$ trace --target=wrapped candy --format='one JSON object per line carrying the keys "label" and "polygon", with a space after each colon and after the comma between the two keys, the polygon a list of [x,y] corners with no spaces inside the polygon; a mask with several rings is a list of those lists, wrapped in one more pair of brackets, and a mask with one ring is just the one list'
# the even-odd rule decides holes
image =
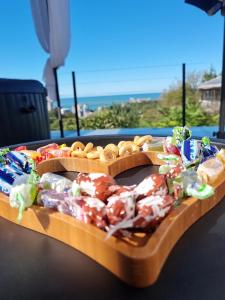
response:
{"label": "wrapped candy", "polygon": [[44,207],[53,209],[57,209],[59,204],[62,202],[64,202],[67,196],[66,194],[61,192],[61,193],[54,190],[42,190],[38,193],[37,200],[38,205],[44,206]]}
{"label": "wrapped candy", "polygon": [[64,177],[53,173],[47,172],[48,173],[43,174],[40,180],[40,182],[39,187],[43,189],[51,189],[56,191],[60,193],[61,192],[67,192],[72,186],[72,181]]}
{"label": "wrapped candy", "polygon": [[5,165],[0,167],[0,178],[4,181],[10,184],[13,184],[14,180],[19,176],[23,175],[24,174],[21,170],[17,169],[15,169],[9,166],[9,165]]}
{"label": "wrapped candy", "polygon": [[[214,189],[210,186],[206,184],[203,183],[199,177],[196,171],[192,169],[188,169],[188,170],[181,172],[179,176],[173,180],[173,188],[175,189],[180,186],[183,190],[182,199],[184,195],[191,196],[202,200],[208,198],[214,194]],[[175,194],[176,192],[175,190],[174,195],[175,199],[176,198]]]}
{"label": "wrapped candy", "polygon": [[134,191],[134,190],[136,186],[136,185],[129,186],[121,185],[123,186],[117,185],[113,185],[109,187],[110,192],[113,194],[115,194],[120,195],[121,193],[126,192]]}
{"label": "wrapped candy", "polygon": [[216,153],[216,157],[222,162],[223,162],[224,165],[225,163],[225,149],[220,149],[220,151]]}
{"label": "wrapped candy", "polygon": [[9,148],[0,148],[0,164],[6,164],[6,154],[11,151],[10,150]]}
{"label": "wrapped candy", "polygon": [[47,154],[50,150],[59,149],[59,145],[55,143],[51,143],[51,144],[46,145],[38,148],[37,151],[39,153],[44,156],[46,155],[46,152]]}
{"label": "wrapped candy", "polygon": [[71,148],[69,147],[61,147],[58,149],[53,149],[48,151],[48,154],[52,155],[52,157],[70,157],[71,155]]}
{"label": "wrapped candy", "polygon": [[176,126],[178,127],[174,127],[173,132],[172,143],[178,147],[179,148],[180,148],[183,142],[190,139],[192,134],[190,129],[189,128],[185,126],[184,127]]}
{"label": "wrapped candy", "polygon": [[33,168],[32,162],[30,161],[26,155],[17,151],[11,151],[6,154],[6,158],[10,165],[13,166],[18,169],[18,168],[22,171],[26,173],[30,173]]}
{"label": "wrapped candy", "polygon": [[216,146],[211,144],[210,139],[207,137],[203,137],[202,140],[202,152],[203,160],[201,161],[204,161],[210,158],[210,157],[214,157],[219,151],[217,147]]}
{"label": "wrapped candy", "polygon": [[0,192],[5,193],[3,194],[9,195],[12,187],[12,185],[11,185],[7,182],[3,180],[0,178]]}
{"label": "wrapped candy", "polygon": [[166,183],[165,176],[160,174],[152,174],[144,179],[142,182],[140,182],[134,190],[137,194],[138,195],[138,199],[141,199],[148,196],[155,195],[165,196],[168,192],[167,184]]}
{"label": "wrapped candy", "polygon": [[10,193],[12,186],[13,182],[20,176],[25,174],[19,169],[6,164],[2,165],[0,165],[0,191],[8,195]]}
{"label": "wrapped candy", "polygon": [[106,226],[107,225],[106,220],[106,215],[105,204],[100,200],[96,198],[90,197],[84,197],[83,214],[83,221],[88,224],[93,224],[100,228],[104,229]]}
{"label": "wrapped candy", "polygon": [[32,173],[33,174],[27,175],[28,174],[18,177],[14,182],[12,188],[10,192],[9,201],[11,207],[13,207],[18,208],[18,212],[17,221],[21,222],[24,210],[32,205],[36,199],[38,191],[38,187],[37,185],[39,178],[36,174]]}
{"label": "wrapped candy", "polygon": [[91,173],[89,174],[79,173],[75,181],[80,186],[80,190],[82,195],[87,195],[91,197],[100,199],[104,202],[106,202],[107,198],[113,193],[109,188],[110,186],[115,185],[115,180],[111,176],[101,173]]}
{"label": "wrapped candy", "polygon": [[178,176],[181,172],[185,170],[185,169],[181,164],[175,165],[170,165],[166,164],[168,165],[161,165],[159,168],[159,173],[161,174],[165,174],[166,176],[166,177],[170,178],[174,178]]}
{"label": "wrapped candy", "polygon": [[179,156],[175,154],[163,154],[159,153],[157,156],[160,160],[165,161],[163,162],[169,165],[175,165],[179,163],[180,161],[180,156]]}
{"label": "wrapped candy", "polygon": [[152,142],[145,142],[141,148],[143,149],[141,150],[145,152],[150,151],[163,151],[163,145],[162,141],[156,141]]}
{"label": "wrapped candy", "polygon": [[201,184],[196,183],[192,184],[191,186],[191,184],[187,186],[186,192],[188,196],[191,196],[196,198],[202,200],[206,199],[210,197],[214,194],[214,188],[209,185],[205,184]]}
{"label": "wrapped candy", "polygon": [[164,140],[163,144],[163,148],[164,152],[177,155],[180,155],[180,151],[178,147],[174,144],[173,145],[173,141],[172,137],[168,137]]}
{"label": "wrapped candy", "polygon": [[108,202],[106,208],[106,213],[110,224],[114,225],[126,219],[126,220],[131,218],[134,217],[135,209],[135,201],[137,197],[137,195],[133,189],[135,189],[133,187],[129,189],[129,187],[125,187],[121,187],[116,191],[117,192],[107,199]]}
{"label": "wrapped candy", "polygon": [[197,173],[198,175],[204,183],[209,183],[209,184],[213,183],[222,175],[224,170],[224,166],[222,161],[215,157],[216,158],[211,158],[205,161],[198,166]]}
{"label": "wrapped candy", "polygon": [[148,229],[157,225],[169,212],[172,208],[173,206],[174,200],[171,196],[167,195],[163,196],[155,195],[153,196],[147,197],[139,201],[136,206],[137,214],[136,219],[134,222],[134,227],[138,228],[147,229]]}
{"label": "wrapped candy", "polygon": [[61,202],[59,206],[58,204],[58,209],[61,213],[62,211],[66,214],[65,210],[68,210],[70,215],[77,219],[77,220],[84,221],[84,211],[85,197],[81,196],[76,196],[78,197],[67,197],[64,202]]}
{"label": "wrapped candy", "polygon": [[184,165],[189,166],[197,164],[199,164],[202,158],[201,153],[201,143],[198,141],[193,139],[190,139],[183,141],[181,145],[181,153],[182,161]]}

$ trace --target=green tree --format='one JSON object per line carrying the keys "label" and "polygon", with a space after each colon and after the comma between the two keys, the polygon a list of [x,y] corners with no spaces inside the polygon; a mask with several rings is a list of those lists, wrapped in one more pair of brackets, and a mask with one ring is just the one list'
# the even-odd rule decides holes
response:
{"label": "green tree", "polygon": [[202,81],[203,82],[210,80],[217,77],[218,76],[216,71],[214,67],[213,68],[212,64],[209,71],[205,71],[203,72]]}

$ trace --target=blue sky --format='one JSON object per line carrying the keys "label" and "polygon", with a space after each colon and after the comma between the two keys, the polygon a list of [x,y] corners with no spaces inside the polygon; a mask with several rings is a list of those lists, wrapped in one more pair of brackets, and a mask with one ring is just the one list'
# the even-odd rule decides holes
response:
{"label": "blue sky", "polygon": [[[186,62],[188,71],[209,69],[212,64],[220,73],[222,62],[223,20],[219,13],[213,17],[209,17],[202,11],[192,6],[185,4],[183,0],[164,0],[160,1],[146,0],[71,0],[71,26],[72,38],[70,51],[64,67],[59,68],[60,95],[64,96],[72,96],[71,71],[76,71],[78,96],[116,94],[134,92],[156,92],[164,90],[181,77],[181,63]],[[41,47],[35,33],[30,8],[29,0],[0,0],[0,34],[1,38],[0,77],[7,78],[21,78],[42,80],[42,74],[47,55]]]}

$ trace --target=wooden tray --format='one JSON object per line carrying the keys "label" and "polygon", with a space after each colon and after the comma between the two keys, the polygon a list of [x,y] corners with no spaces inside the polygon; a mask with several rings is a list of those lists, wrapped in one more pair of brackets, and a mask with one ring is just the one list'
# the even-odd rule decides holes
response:
{"label": "wooden tray", "polygon": [[[106,233],[92,225],[85,224],[71,217],[55,211],[37,206],[27,209],[24,213],[23,219],[20,225],[57,239],[71,246],[87,255],[106,268],[127,283],[136,287],[145,287],[155,282],[158,277],[166,259],[173,247],[181,236],[190,226],[218,203],[225,196],[224,180],[225,172],[215,185],[215,195],[205,200],[198,200],[194,198],[189,198],[182,203],[179,207],[175,209],[163,220],[154,233],[150,233],[134,232],[130,238],[119,239],[115,237],[111,237],[106,240]],[[0,193],[0,216],[15,223],[18,211],[8,205],[8,197]],[[52,171],[51,167],[48,171]]]}
{"label": "wooden tray", "polygon": [[57,172],[72,171],[88,173],[94,172],[98,172],[107,174],[113,176],[113,177],[127,170],[138,166],[147,165],[160,165],[164,163],[157,157],[159,153],[165,153],[163,152],[150,151],[148,152],[143,152],[135,153],[131,155],[127,156],[119,157],[114,160],[110,162],[103,162],[98,159],[91,159],[74,157],[64,158],[55,158],[46,160],[42,162],[37,165],[37,172],[41,175],[47,172]]}

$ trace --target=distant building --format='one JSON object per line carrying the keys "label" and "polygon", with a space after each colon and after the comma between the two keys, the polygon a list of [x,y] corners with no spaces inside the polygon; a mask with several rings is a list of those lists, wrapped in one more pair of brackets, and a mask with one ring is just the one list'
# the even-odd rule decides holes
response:
{"label": "distant building", "polygon": [[199,85],[199,90],[201,95],[200,98],[201,104],[203,108],[207,111],[214,112],[218,112],[219,110],[220,103],[221,89],[221,76],[219,76],[217,77],[212,79],[208,81],[204,82]]}

